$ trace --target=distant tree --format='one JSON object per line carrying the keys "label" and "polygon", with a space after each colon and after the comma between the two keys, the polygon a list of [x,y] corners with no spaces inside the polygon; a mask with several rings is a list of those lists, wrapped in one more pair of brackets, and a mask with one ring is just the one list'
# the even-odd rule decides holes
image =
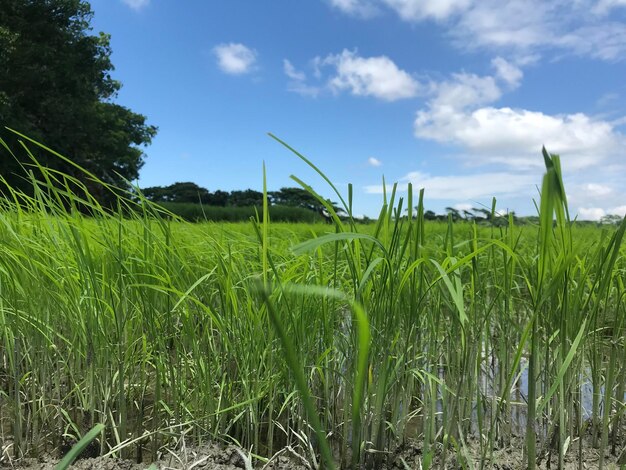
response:
{"label": "distant tree", "polygon": [[523,225],[529,224],[533,225],[537,225],[541,222],[538,216],[529,216],[517,217],[517,215],[515,221],[520,224]]}
{"label": "distant tree", "polygon": [[452,220],[455,221],[459,220],[462,218],[460,213],[459,210],[456,209],[452,207],[446,207],[445,209],[447,213],[451,216]]}
{"label": "distant tree", "polygon": [[[272,192],[269,194],[272,204],[292,206],[302,207],[320,213],[325,210],[324,205],[320,203],[317,199],[304,189],[300,188],[283,187],[278,191]],[[334,211],[338,213],[343,211],[337,205],[337,203],[327,200],[328,203],[332,206]]]}
{"label": "distant tree", "polygon": [[[27,189],[22,165],[31,163],[27,154],[18,150],[17,137],[3,127],[10,127],[50,147],[88,170],[104,181],[118,186],[127,187],[127,181],[136,179],[145,158],[140,146],[149,144],[156,133],[156,127],[147,125],[145,117],[111,101],[122,85],[109,75],[113,69],[109,34],[90,35],[93,14],[88,2],[81,0],[0,0],[0,136],[15,150],[16,160],[0,146],[0,174],[10,185]],[[42,165],[62,171],[84,181],[101,199],[106,197],[85,176],[71,165],[31,145],[31,149]]]}
{"label": "distant tree", "polygon": [[320,204],[312,195],[302,188],[283,187],[279,191],[275,191],[270,193],[271,202],[278,205],[297,206],[306,208],[312,210],[317,210]]}
{"label": "distant tree", "polygon": [[618,215],[612,214],[607,214],[600,219],[600,224],[604,224],[619,225],[623,219],[623,217]]}
{"label": "distant tree", "polygon": [[210,194],[207,204],[217,206],[227,206],[230,195],[227,191],[217,190]]}
{"label": "distant tree", "polygon": [[248,189],[243,191],[239,190],[234,191],[230,192],[228,200],[228,205],[241,207],[252,206],[257,206],[259,207],[263,205],[263,193],[252,189]]}
{"label": "distant tree", "polygon": [[508,212],[501,213],[495,212],[492,218],[490,211],[489,214],[489,223],[494,226],[499,227],[508,226],[511,218],[514,223],[520,222],[524,223],[524,221],[516,216],[516,213],[513,211],[506,211]]}
{"label": "distant tree", "polygon": [[424,219],[427,220],[437,220],[437,215],[434,211],[428,210],[424,212]]}
{"label": "distant tree", "polygon": [[150,200],[156,202],[176,202],[199,203],[210,204],[211,195],[207,189],[199,186],[192,182],[177,182],[171,185],[163,187],[160,186],[144,188],[142,191],[145,197]]}
{"label": "distant tree", "polygon": [[479,221],[483,221],[492,219],[491,218],[491,213],[492,212],[487,209],[483,208],[472,208],[472,210],[475,214],[474,216],[474,220]]}
{"label": "distant tree", "polygon": [[[232,207],[260,207],[263,203],[263,193],[252,189],[242,190],[237,190],[230,192],[219,190],[212,192],[192,182],[178,182],[168,186],[159,186],[143,188],[142,193],[149,200],[159,203],[201,203],[209,206]],[[332,218],[324,205],[305,190],[298,188],[281,188],[281,190],[268,193],[271,205],[297,207],[316,212],[327,221]],[[344,212],[328,199],[328,203],[338,215]]]}

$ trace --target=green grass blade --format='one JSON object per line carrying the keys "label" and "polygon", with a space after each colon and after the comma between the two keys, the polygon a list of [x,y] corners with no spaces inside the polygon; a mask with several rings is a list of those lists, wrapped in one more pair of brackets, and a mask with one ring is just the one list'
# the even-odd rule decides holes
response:
{"label": "green grass blade", "polygon": [[55,467],[55,470],[64,470],[68,468],[76,459],[81,453],[105,428],[104,424],[96,424],[87,434],[81,438],[79,442],[75,444],[72,448]]}
{"label": "green grass blade", "polygon": [[330,234],[315,238],[301,243],[293,247],[292,250],[294,254],[299,255],[304,253],[313,251],[321,246],[325,244],[341,241],[364,240],[370,241],[380,248],[387,258],[387,250],[380,240],[372,236],[367,234],[348,232],[340,233]]}

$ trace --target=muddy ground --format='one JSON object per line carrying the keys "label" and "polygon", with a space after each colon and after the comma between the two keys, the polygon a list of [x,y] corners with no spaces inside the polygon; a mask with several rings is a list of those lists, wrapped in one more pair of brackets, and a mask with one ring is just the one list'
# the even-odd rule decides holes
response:
{"label": "muddy ground", "polygon": [[[278,469],[295,470],[303,470],[312,469],[316,467],[300,449],[287,448],[278,453],[268,462],[257,461],[253,464],[247,452],[236,447],[213,444],[170,450],[158,461],[153,464],[159,470],[169,470],[214,469],[218,470],[255,469],[274,470]],[[421,445],[414,442],[401,445],[394,453],[386,455],[377,466],[382,470],[394,470],[421,469],[423,456]],[[523,440],[519,439],[505,449],[495,449],[493,455],[493,465],[488,468],[500,470],[520,470],[526,468],[523,449]],[[80,470],[142,470],[150,468],[150,464],[138,464],[132,461],[112,458],[97,457],[80,459],[70,468]],[[36,469],[53,470],[59,459],[49,455],[39,460],[26,459],[19,462],[10,460],[6,451],[0,458],[0,468],[11,468],[17,470],[32,470]],[[626,448],[615,455],[605,454],[605,468],[610,469],[626,468]],[[588,447],[583,451],[582,469],[598,469],[599,453],[594,449]],[[558,468],[558,453],[550,459],[544,452],[537,469],[545,470]],[[580,465],[577,449],[573,448],[567,455],[565,470],[576,470]],[[445,467],[449,469],[459,469],[464,468],[454,455],[449,453]],[[469,442],[468,446],[476,462],[479,456],[476,443]],[[437,456],[433,463],[433,468],[441,468],[441,456]]]}
{"label": "muddy ground", "polygon": [[[237,469],[286,470],[313,470],[319,468],[319,456],[313,456],[311,450],[302,446],[284,448],[267,461],[251,457],[250,452],[232,445],[214,442],[201,445],[188,445],[183,438],[174,446],[161,449],[160,459],[152,463],[138,463],[134,460],[102,457],[80,458],[70,468],[80,470],[144,470],[148,469],[165,470],[233,470]],[[405,441],[392,452],[384,453],[368,453],[368,459],[376,458],[375,463],[367,466],[368,470],[402,470],[423,468],[424,454],[422,441],[405,436]],[[0,434],[0,469],[31,470],[53,470],[60,459],[69,449],[71,445],[38,459],[22,459],[18,461],[12,459],[13,447],[10,441],[3,441]],[[502,447],[493,449],[492,464],[483,468],[495,470],[519,470],[526,469],[525,441],[523,435],[517,434]],[[578,459],[581,440],[574,438],[565,457],[565,470],[599,469],[599,451],[592,446],[592,432],[588,431],[582,441],[582,458]],[[478,468],[481,456],[480,441],[471,437],[463,447],[471,463],[462,462],[452,449],[448,451],[446,462],[442,466],[442,456],[440,452],[435,455],[431,469],[455,469]],[[609,470],[626,470],[626,423],[622,423],[616,433],[615,446],[608,444],[604,458],[605,468]],[[537,444],[538,470],[556,470],[558,466],[558,450]],[[83,456],[93,456],[99,454],[99,444],[85,448]],[[347,468],[350,457],[348,452],[343,467]],[[441,444],[436,444],[437,450],[441,451]]]}
{"label": "muddy ground", "polygon": [[[154,463],[152,467],[161,470],[189,470],[193,469],[204,470],[214,469],[219,470],[229,470],[259,468],[270,470],[280,469],[297,470],[305,470],[310,468],[309,463],[293,451],[286,449],[278,453],[267,463],[253,465],[247,452],[232,446],[223,446],[215,444],[208,444],[204,445],[168,451],[161,459]],[[78,470],[142,470],[151,468],[152,463],[138,464],[133,461],[115,458],[96,457],[77,460],[70,468]],[[10,461],[5,454],[0,460],[0,468],[20,470],[53,470],[60,459],[49,455],[38,460],[34,459],[26,459],[20,462]]]}
{"label": "muddy ground", "polygon": [[[524,441],[521,437],[513,440],[511,445],[503,449],[493,449],[493,463],[485,468],[496,470],[522,470],[527,468],[524,450]],[[386,470],[407,469],[422,469],[421,464],[423,456],[419,447],[408,445],[399,449],[384,468]],[[582,459],[578,459],[578,448],[571,449],[565,456],[564,470],[597,469],[599,465],[599,454],[597,450],[589,447],[583,447]],[[545,449],[538,448],[537,470],[556,470],[558,466],[558,450],[551,455]],[[607,470],[626,468],[626,448],[621,455],[619,451],[614,455],[606,452],[604,463]],[[463,465],[455,455],[448,454],[445,469],[459,469],[472,468]],[[480,454],[477,442],[468,442],[474,466],[480,461]],[[432,469],[442,468],[440,455],[434,458]],[[619,465],[622,460],[625,465]]]}

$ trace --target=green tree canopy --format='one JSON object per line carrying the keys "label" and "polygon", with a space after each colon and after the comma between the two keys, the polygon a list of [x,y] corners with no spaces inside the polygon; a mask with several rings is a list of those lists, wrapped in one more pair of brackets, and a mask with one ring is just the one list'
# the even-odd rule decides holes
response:
{"label": "green tree canopy", "polygon": [[[270,201],[274,204],[301,207],[319,212],[325,208],[316,198],[303,188],[291,187],[282,187],[279,191],[269,192]],[[331,205],[336,212],[344,212],[341,208],[337,207],[337,203],[328,200],[327,202]]]}
{"label": "green tree canopy", "polygon": [[445,209],[447,213],[451,216],[452,220],[455,221],[462,219],[461,213],[458,209],[451,207],[446,207]]}
{"label": "green tree canopy", "polygon": [[141,190],[146,198],[154,202],[177,202],[194,203],[211,204],[211,194],[207,189],[199,186],[192,182],[177,182],[171,185],[163,187],[159,186],[145,188]]}
{"label": "green tree canopy", "polygon": [[623,217],[619,215],[613,214],[607,214],[600,219],[600,224],[606,224],[619,225],[619,224],[623,219]]}
{"label": "green tree canopy", "polygon": [[[146,118],[112,101],[121,85],[109,75],[113,69],[109,36],[103,33],[92,36],[90,24],[93,14],[88,2],[81,0],[1,0],[0,5],[0,118],[0,136],[8,142],[11,148],[17,150],[16,137],[3,127],[10,127],[52,148],[108,183],[125,187],[126,181],[136,179],[145,158],[140,146],[149,144],[156,133],[156,128],[146,124]],[[26,152],[15,152],[17,161],[0,147],[0,174],[13,186],[25,187],[23,166],[31,163]],[[85,180],[84,175],[65,162],[42,151],[36,151],[35,156],[41,164]],[[88,186],[97,194],[98,188],[87,181]]]}
{"label": "green tree canopy", "polygon": [[248,189],[243,191],[239,190],[231,191],[228,200],[228,205],[244,207],[247,206],[255,206],[259,207],[263,205],[263,194],[262,192],[250,189]]}
{"label": "green tree canopy", "polygon": [[[155,202],[192,203],[198,203],[211,206],[252,207],[261,207],[263,203],[263,193],[252,189],[228,191],[218,190],[213,192],[192,182],[179,182],[166,186],[145,187],[141,191],[148,200]],[[284,187],[277,191],[267,193],[271,205],[298,207],[321,213],[325,211],[324,206],[313,196],[302,188]],[[328,201],[337,213],[344,213],[342,209],[338,208],[335,203]]]}

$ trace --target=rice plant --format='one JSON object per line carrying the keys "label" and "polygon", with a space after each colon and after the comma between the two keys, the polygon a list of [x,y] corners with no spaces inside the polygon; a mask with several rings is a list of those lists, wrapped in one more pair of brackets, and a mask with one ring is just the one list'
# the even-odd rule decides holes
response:
{"label": "rice plant", "polygon": [[[505,227],[424,220],[424,190],[400,193],[395,185],[386,193],[375,225],[359,225],[352,217],[352,187],[346,198],[310,160],[279,141],[315,170],[336,195],[348,217],[341,217],[308,183],[293,179],[326,206],[334,225],[272,223],[266,197],[262,212],[245,224],[187,223],[136,193],[129,194],[97,182],[118,197],[115,209],[101,207],[79,179],[40,166],[34,158],[29,168],[33,193],[25,194],[5,186],[0,211],[0,429],[4,455],[16,458],[45,453],[81,438],[95,427],[101,453],[151,462],[177,440],[231,442],[249,450],[259,464],[289,445],[317,468],[376,468],[391,464],[400,449],[413,445],[418,451],[404,464],[411,468],[488,468],[504,462],[499,449],[524,448],[525,467],[532,468],[551,459],[562,469],[568,456],[583,463],[583,452],[597,452],[599,469],[616,460],[624,445],[626,370],[624,252],[622,245],[626,222],[615,228],[581,228],[569,216],[559,157],[543,152],[546,169],[538,205],[539,225],[517,227],[512,216]],[[23,136],[23,151],[36,144]]]}

